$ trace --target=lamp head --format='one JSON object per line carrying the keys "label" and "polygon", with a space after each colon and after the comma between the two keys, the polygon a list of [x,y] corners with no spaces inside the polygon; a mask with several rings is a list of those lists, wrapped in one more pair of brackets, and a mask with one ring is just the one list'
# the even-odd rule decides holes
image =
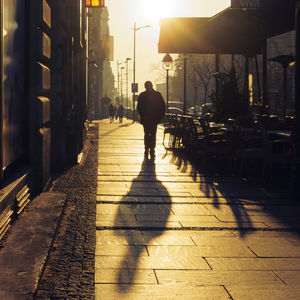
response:
{"label": "lamp head", "polygon": [[164,65],[165,69],[169,69],[168,70],[172,68],[173,59],[172,58],[170,55],[171,54],[166,54],[163,59],[162,61],[163,63],[163,67]]}

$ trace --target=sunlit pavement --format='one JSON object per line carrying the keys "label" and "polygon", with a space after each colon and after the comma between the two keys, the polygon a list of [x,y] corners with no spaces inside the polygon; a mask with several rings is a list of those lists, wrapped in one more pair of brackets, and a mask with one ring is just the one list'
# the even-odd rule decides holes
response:
{"label": "sunlit pavement", "polygon": [[143,161],[143,134],[142,125],[125,120],[123,124],[109,124],[109,120],[99,121],[98,171],[96,237],[95,283],[96,299],[152,299],[258,299],[300,299],[300,207],[283,198],[275,200],[262,190],[229,178],[207,178],[196,172],[188,162],[178,158],[165,150],[162,144],[163,131],[159,128],[155,164]]}

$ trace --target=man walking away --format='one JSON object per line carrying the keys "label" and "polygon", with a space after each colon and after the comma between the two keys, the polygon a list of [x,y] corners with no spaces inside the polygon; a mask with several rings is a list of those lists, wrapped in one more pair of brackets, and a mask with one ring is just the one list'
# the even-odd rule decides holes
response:
{"label": "man walking away", "polygon": [[148,155],[150,150],[150,156],[151,160],[154,160],[155,156],[156,136],[157,126],[165,115],[165,109],[166,111],[165,103],[161,94],[153,89],[153,84],[149,81],[145,81],[145,91],[140,94],[138,98],[137,110],[140,116],[141,123],[144,127],[144,131],[145,159],[148,159]]}
{"label": "man walking away", "polygon": [[117,114],[119,118],[119,123],[122,123],[123,121],[124,111],[124,107],[122,104],[118,107]]}
{"label": "man walking away", "polygon": [[109,106],[109,113],[110,119],[110,123],[113,123],[114,121],[114,119],[116,111],[115,106],[111,103]]}

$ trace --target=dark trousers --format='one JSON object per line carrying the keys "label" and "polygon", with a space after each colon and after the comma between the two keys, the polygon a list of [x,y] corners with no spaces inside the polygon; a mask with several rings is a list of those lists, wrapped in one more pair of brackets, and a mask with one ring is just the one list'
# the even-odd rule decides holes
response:
{"label": "dark trousers", "polygon": [[157,124],[155,123],[148,123],[148,122],[143,124],[144,130],[144,139],[145,151],[147,151],[150,149],[154,149],[156,145],[156,140]]}

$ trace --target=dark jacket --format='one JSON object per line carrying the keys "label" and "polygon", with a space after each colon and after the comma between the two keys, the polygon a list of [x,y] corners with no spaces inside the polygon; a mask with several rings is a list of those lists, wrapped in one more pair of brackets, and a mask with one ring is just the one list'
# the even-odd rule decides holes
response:
{"label": "dark jacket", "polygon": [[109,107],[109,114],[110,116],[114,116],[116,111],[116,109],[114,105],[112,104],[110,104]]}
{"label": "dark jacket", "polygon": [[140,119],[142,124],[147,123],[154,123],[158,124],[161,121],[165,114],[166,106],[165,108],[165,103],[161,94],[158,92],[152,89],[153,90],[147,90],[141,93],[138,98],[137,110],[140,116]]}
{"label": "dark jacket", "polygon": [[117,113],[119,117],[123,117],[124,113],[124,109],[123,105],[120,105],[117,111]]}

